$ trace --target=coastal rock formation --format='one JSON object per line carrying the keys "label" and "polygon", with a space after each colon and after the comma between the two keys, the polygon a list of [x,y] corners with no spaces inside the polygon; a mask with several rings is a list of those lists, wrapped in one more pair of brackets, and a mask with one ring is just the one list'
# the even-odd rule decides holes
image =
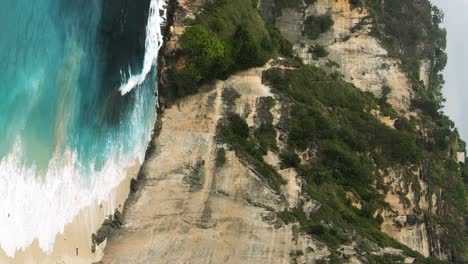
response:
{"label": "coastal rock formation", "polygon": [[[384,263],[420,263],[421,255],[450,260],[452,253],[444,247],[443,232],[434,217],[447,214],[443,188],[431,186],[428,180],[429,165],[427,160],[390,166],[376,171],[379,181],[368,184],[380,194],[385,205],[372,212],[371,217],[380,235],[377,242],[351,229],[342,234],[335,230],[333,222],[320,221],[305,231],[298,218],[308,219],[319,212],[323,204],[311,198],[307,191],[306,181],[298,169],[285,167],[278,151],[269,150],[261,157],[286,183],[275,189],[242,152],[220,139],[220,125],[234,113],[245,121],[251,133],[261,126],[265,116],[271,116],[275,134],[274,140],[280,150],[288,149],[287,136],[283,128],[285,120],[291,117],[290,102],[265,80],[265,72],[270,69],[278,70],[277,74],[285,74],[299,63],[277,57],[263,66],[235,72],[226,78],[202,85],[195,94],[172,101],[160,96],[160,113],[156,135],[152,141],[138,181],[132,185],[132,194],[119,221],[122,225],[109,231],[102,263],[342,263],[377,263],[382,260],[393,261]],[[288,7],[278,11],[273,0],[261,0],[258,7],[265,20],[275,25],[283,37],[289,41],[302,62],[318,67],[331,76],[337,72],[345,80],[364,92],[370,92],[377,98],[385,97],[398,116],[408,118],[418,118],[419,114],[410,103],[418,96],[399,58],[390,55],[378,38],[371,34],[371,18],[366,8],[352,6],[348,0],[328,0],[304,1],[297,7]],[[170,0],[169,25],[159,64],[160,90],[171,89],[172,72],[185,68],[187,54],[181,53],[180,38],[193,20],[202,12],[205,1]],[[334,22],[330,30],[311,41],[304,33],[304,25],[308,16],[330,15]],[[348,191],[345,198],[352,209],[364,215],[367,205],[354,192]],[[299,164],[316,164],[317,150],[310,147],[297,154]],[[393,130],[397,130],[401,120],[373,109],[372,114]],[[423,59],[420,64],[420,80],[427,90],[430,84],[431,62]],[[418,126],[419,142],[432,141],[432,130]],[[311,52],[318,47],[325,49],[326,55],[317,57]],[[341,239],[325,242],[316,238],[328,239],[326,231]],[[265,110],[264,100],[274,100],[274,106]],[[332,208],[343,214],[347,210]],[[348,214],[346,220],[357,221]],[[330,106],[326,111],[335,111]]]}
{"label": "coastal rock formation", "polygon": [[252,169],[232,151],[226,150],[226,163],[218,167],[215,163],[217,149],[226,147],[216,143],[216,129],[218,121],[227,110],[228,106],[222,95],[226,90],[233,89],[241,96],[235,102],[234,111],[254,122],[256,104],[259,98],[272,95],[267,87],[261,84],[261,74],[263,69],[259,68],[237,74],[224,81],[217,82],[214,87],[205,87],[205,91],[181,100],[175,105],[165,111],[161,119],[162,127],[160,134],[153,143],[156,153],[148,158],[141,172],[144,176],[141,187],[128,204],[123,227],[113,231],[108,239],[103,263],[289,263],[293,252],[314,252],[305,256],[299,255],[294,258],[320,259],[329,256],[326,245],[296,231],[299,227],[295,224],[284,225],[275,215],[297,199],[298,192],[294,174],[284,172],[290,182],[285,187],[290,195],[287,199],[279,195],[266,185]]}

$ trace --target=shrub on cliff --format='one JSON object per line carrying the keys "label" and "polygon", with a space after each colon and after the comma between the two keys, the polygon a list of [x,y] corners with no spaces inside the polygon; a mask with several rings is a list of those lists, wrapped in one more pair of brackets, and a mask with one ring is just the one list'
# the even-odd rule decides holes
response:
{"label": "shrub on cliff", "polygon": [[334,24],[334,22],[330,15],[312,16],[314,15],[307,17],[305,21],[304,22],[304,28],[303,35],[307,36],[309,39],[313,40],[317,39],[320,35],[321,34],[327,32]]}
{"label": "shrub on cliff", "polygon": [[187,29],[181,39],[181,46],[185,52],[190,56],[184,68],[178,77],[179,86],[185,91],[193,90],[200,81],[207,81],[215,78],[216,76],[225,71],[228,66],[226,59],[225,48],[223,44],[216,35],[208,31],[203,27],[199,25],[196,25]]}
{"label": "shrub on cliff", "polygon": [[177,90],[177,95],[169,94],[174,91],[163,91],[164,95],[171,97],[180,97],[194,92],[201,83],[210,81],[217,78],[223,79],[231,72],[264,65],[269,59],[281,54],[288,57],[292,56],[291,46],[274,27],[265,23],[251,0],[232,0],[228,1],[216,1],[205,4],[203,11],[181,37],[182,55],[183,59],[178,55],[179,62],[185,64],[183,70],[176,70],[172,78],[176,86],[173,90]]}
{"label": "shrub on cliff", "polygon": [[314,47],[309,49],[309,52],[312,53],[314,59],[316,59],[328,56],[329,53],[323,46],[319,45],[315,45]]}
{"label": "shrub on cliff", "polygon": [[255,39],[251,33],[242,26],[238,26],[234,34],[232,44],[232,48],[235,60],[236,66],[239,68],[246,68],[254,66],[261,66],[265,63],[266,59],[262,53],[260,45]]}
{"label": "shrub on cliff", "polygon": [[291,149],[288,149],[282,152],[281,152],[279,157],[281,161],[281,165],[286,168],[290,168],[291,167],[296,168],[300,165],[301,161],[300,157]]}

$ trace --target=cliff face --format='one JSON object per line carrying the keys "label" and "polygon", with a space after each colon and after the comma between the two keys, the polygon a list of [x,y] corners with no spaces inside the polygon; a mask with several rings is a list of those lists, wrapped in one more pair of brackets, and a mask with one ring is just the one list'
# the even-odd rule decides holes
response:
{"label": "cliff face", "polygon": [[[325,245],[308,236],[300,235],[295,225],[284,226],[277,218],[274,212],[282,210],[290,203],[297,203],[298,186],[292,175],[288,200],[271,190],[233,151],[226,150],[226,163],[216,167],[216,152],[226,147],[216,142],[216,130],[218,121],[230,110],[247,117],[251,126],[255,124],[256,104],[260,97],[271,96],[269,88],[261,84],[261,68],[233,75],[228,80],[204,87],[199,94],[182,99],[162,113],[160,133],[151,144],[156,152],[149,156],[142,169],[140,186],[126,205],[124,227],[111,231],[102,263],[289,263],[292,251],[313,251],[317,254],[306,256],[310,260],[324,258],[329,254]],[[185,28],[184,22],[186,18],[192,18],[200,6],[198,2],[173,1],[173,24],[169,30],[160,65],[162,90],[167,80],[167,70],[178,65],[171,56],[179,47],[178,40]],[[241,95],[234,102],[224,99],[230,91]]]}
{"label": "cliff face", "polygon": [[[343,74],[345,80],[352,83],[358,88],[364,91],[369,91],[380,97],[383,86],[389,86],[393,88],[389,96],[389,102],[398,110],[408,111],[410,103],[414,93],[406,75],[401,69],[401,63],[398,59],[390,57],[387,52],[381,45],[377,39],[369,34],[372,26],[368,21],[369,17],[368,11],[363,8],[353,8],[348,0],[319,0],[315,4],[305,5],[300,8],[291,8],[283,10],[282,14],[276,18],[275,24],[286,38],[294,45],[294,49],[306,64],[314,65],[332,72],[336,70]],[[322,34],[315,40],[310,40],[303,35],[305,19],[310,16],[319,16],[330,14],[334,22],[333,26],[329,31]],[[315,58],[309,50],[316,45],[320,45],[326,48],[329,54],[321,58]]]}
{"label": "cliff face", "polygon": [[[339,71],[346,81],[353,83],[356,87],[364,91],[369,91],[377,96],[381,96],[383,87],[387,86],[392,88],[388,96],[388,103],[405,116],[418,116],[409,106],[414,97],[414,90],[398,58],[391,57],[378,39],[370,34],[372,25],[368,10],[360,7],[353,7],[348,0],[318,0],[314,4],[293,8],[284,9],[281,15],[274,19],[275,24],[286,38],[292,43],[295,50],[306,64],[314,65],[330,72]],[[441,189],[429,190],[425,180],[425,171],[423,164],[414,166],[389,168],[382,172],[388,190],[385,195],[385,201],[390,206],[378,212],[383,218],[381,230],[412,249],[426,256],[434,255],[443,258],[447,257],[442,251],[435,224],[427,222],[427,218],[438,213],[438,207],[441,202]],[[331,15],[334,24],[332,28],[315,40],[310,40],[303,35],[305,18],[319,15]],[[420,67],[420,77],[426,88],[429,83],[431,65],[429,61],[423,60]],[[326,56],[316,59],[311,51],[316,45],[324,46],[328,52]],[[271,17],[269,10],[273,9],[274,1],[261,1],[262,11],[266,17]],[[383,122],[394,128],[395,120],[387,117],[379,117]]]}
{"label": "cliff face", "polygon": [[[273,96],[268,88],[261,83],[262,68],[258,68],[236,74],[226,80],[204,88],[199,94],[182,99],[175,105],[165,111],[161,119],[162,127],[159,135],[153,143],[156,152],[148,158],[141,172],[144,177],[138,190],[126,207],[124,227],[113,231],[108,239],[103,263],[285,263],[290,263],[291,258],[301,259],[300,263],[312,263],[316,260],[326,258],[329,254],[325,244],[299,232],[299,227],[295,224],[285,225],[277,218],[276,213],[289,206],[294,207],[298,202],[300,191],[294,172],[289,170],[279,171],[288,182],[280,195],[267,186],[249,165],[223,144],[216,144],[216,128],[220,119],[228,112],[235,112],[246,118],[250,126],[256,126],[258,103],[262,97]],[[216,166],[216,154],[218,150],[226,148],[225,164]],[[233,101],[227,99],[231,93],[236,93],[240,96]],[[295,252],[304,252],[307,254],[294,256]],[[309,202],[312,211],[316,205]],[[272,154],[271,160],[279,159]]]}
{"label": "cliff face", "polygon": [[[371,203],[352,191],[346,191],[346,198],[353,210],[331,207],[339,214],[347,214],[349,229],[339,229],[339,220],[331,219],[321,211],[325,206],[308,191],[310,183],[301,166],[317,166],[319,158],[318,147],[314,146],[298,152],[299,161],[293,159],[294,166],[286,166],[283,152],[290,149],[287,125],[289,119],[296,114],[293,106],[297,100],[284,95],[267,80],[267,71],[286,76],[301,66],[289,60],[273,59],[264,66],[238,71],[221,81],[200,85],[197,94],[169,102],[164,96],[160,96],[160,119],[156,128],[158,134],[151,143],[138,183],[132,185],[132,195],[126,204],[120,227],[110,231],[102,263],[424,263],[418,255],[379,235],[374,239],[365,232],[353,227],[355,219],[350,214],[360,215]],[[390,55],[378,39],[371,34],[371,20],[368,9],[351,6],[348,0],[321,0],[300,2],[299,6],[279,9],[274,4],[282,1],[261,0],[258,7],[264,18],[276,26],[305,64],[316,66],[331,76],[338,70],[343,79],[363,91],[373,93],[376,98],[385,97],[388,103],[398,113],[390,116],[383,114],[382,108],[371,113],[393,131],[398,129],[398,116],[418,118],[419,114],[410,104],[417,97],[414,88],[399,59]],[[451,254],[444,245],[443,233],[434,216],[447,214],[444,191],[428,182],[430,166],[427,161],[419,161],[412,164],[399,164],[376,170],[377,180],[368,186],[380,194],[385,204],[372,212],[371,219],[380,219],[377,226],[381,231],[420,254],[450,260]],[[181,37],[195,18],[203,12],[204,1],[172,0],[170,4],[170,25],[159,61],[160,90],[173,89],[173,73],[185,69],[190,54],[181,51]],[[304,35],[304,25],[308,17],[330,15],[334,22],[331,28],[312,41]],[[223,129],[233,116],[245,120],[249,139],[236,146],[236,141],[229,141]],[[427,88],[430,82],[431,62],[422,59],[419,70],[422,84]],[[259,159],[246,145],[270,145]],[[270,123],[273,129],[266,143],[257,137]],[[428,140],[431,131],[418,127],[421,141]],[[312,51],[320,46],[327,50],[325,55],[318,56]],[[321,202],[331,199],[342,199],[331,194]],[[338,110],[329,107],[322,111],[333,113]],[[315,222],[312,226],[304,225],[307,221]]]}

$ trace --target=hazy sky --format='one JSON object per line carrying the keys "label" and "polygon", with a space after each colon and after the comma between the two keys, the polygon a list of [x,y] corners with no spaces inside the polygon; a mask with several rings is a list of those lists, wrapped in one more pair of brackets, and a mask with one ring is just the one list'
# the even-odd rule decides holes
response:
{"label": "hazy sky", "polygon": [[432,0],[430,1],[444,11],[445,15],[445,19],[444,24],[448,32],[447,40],[448,64],[444,73],[446,83],[444,89],[444,94],[447,100],[446,104],[445,111],[456,124],[463,139],[468,142],[468,116],[464,116],[468,109],[468,0]]}

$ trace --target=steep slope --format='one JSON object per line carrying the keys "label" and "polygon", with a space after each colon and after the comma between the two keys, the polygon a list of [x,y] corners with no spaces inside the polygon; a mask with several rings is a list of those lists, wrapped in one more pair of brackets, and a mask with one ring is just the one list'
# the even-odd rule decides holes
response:
{"label": "steep slope", "polygon": [[[449,120],[431,107],[437,103],[437,58],[426,54],[434,42],[423,34],[423,48],[412,57],[404,58],[389,43],[398,43],[401,53],[414,51],[412,46],[385,31],[393,25],[379,29],[387,14],[376,10],[379,1],[312,0],[302,1],[262,0],[258,3],[245,0],[219,1],[170,1],[170,26],[160,63],[160,121],[138,181],[132,185],[133,194],[126,204],[123,216],[116,215],[117,224],[110,230],[102,263],[436,263],[440,262],[433,257],[461,264],[465,248],[463,220],[466,210],[461,172],[465,167],[455,159],[465,147]],[[418,8],[421,18],[427,13],[423,1],[411,1],[405,9]],[[279,31],[261,19],[260,12],[266,20],[275,25]]]}
{"label": "steep slope", "polygon": [[[345,80],[352,83],[361,90],[371,92],[377,96],[385,96],[387,102],[399,112],[379,118],[393,128],[399,116],[413,117],[419,121],[428,118],[416,108],[414,102],[434,90],[434,94],[439,93],[437,80],[430,81],[431,76],[439,75],[437,52],[444,53],[436,48],[436,57],[404,54],[406,47],[401,47],[400,53],[386,51],[392,46],[385,46],[385,38],[392,39],[391,35],[378,38],[376,23],[380,22],[384,28],[387,22],[381,13],[385,13],[387,5],[376,1],[318,0],[308,4],[299,1],[284,8],[273,20],[284,36],[294,45],[294,49],[306,63],[320,67],[330,72],[339,71]],[[385,201],[389,206],[379,211],[383,219],[381,230],[404,244],[426,256],[438,256],[444,259],[451,259],[453,253],[442,245],[449,234],[441,228],[435,219],[445,214],[442,208],[448,198],[439,184],[430,183],[431,168],[426,161],[408,166],[396,166],[380,171],[384,175],[385,187]],[[307,27],[307,17],[330,16],[334,22],[329,31],[323,33],[313,40],[304,33]],[[414,17],[398,27],[411,29],[415,19],[430,14],[427,10],[428,2],[407,1],[402,9],[406,8],[410,12],[421,9],[425,11],[407,14]],[[419,124],[420,141],[429,142],[437,126]],[[419,77],[413,77],[413,82],[408,76],[413,73],[408,68],[408,60],[403,64],[400,57],[414,58],[419,65]],[[416,39],[412,46],[420,48],[420,54],[434,45],[426,36],[421,36],[419,44]],[[267,11],[273,9],[276,1],[261,1],[262,9],[265,16],[271,16]],[[313,52],[318,47],[323,47],[326,52],[320,57]],[[435,159],[450,160],[452,154],[443,154]],[[426,25],[421,22],[418,28],[424,34]],[[394,13],[403,12],[393,6]],[[385,11],[369,10],[367,7],[380,9]],[[403,42],[407,42],[410,36],[404,36]],[[446,118],[437,116],[434,120]],[[430,28],[426,31],[439,30]],[[394,25],[386,25],[388,29]],[[448,150],[453,153],[457,150]],[[438,39],[435,37],[436,46]]]}
{"label": "steep slope", "polygon": [[[226,151],[226,162],[221,166],[215,166],[217,149],[225,146],[216,144],[216,130],[217,122],[227,110],[228,106],[222,95],[232,88],[241,95],[236,101],[235,111],[251,120],[255,114],[256,102],[262,97],[271,95],[268,88],[261,84],[261,69],[255,69],[250,71],[236,74],[224,82],[219,82],[209,90],[181,100],[163,113],[161,133],[154,141],[156,153],[147,160],[142,170],[144,178],[139,189],[127,208],[123,227],[112,232],[108,240],[103,263],[273,263],[289,263],[290,253],[296,250],[317,250],[315,258],[328,256],[326,246],[307,236],[294,235],[294,225],[283,226],[274,213],[283,209],[287,206],[286,200],[270,189],[254,171],[232,151]],[[287,186],[296,184],[292,182]]]}

